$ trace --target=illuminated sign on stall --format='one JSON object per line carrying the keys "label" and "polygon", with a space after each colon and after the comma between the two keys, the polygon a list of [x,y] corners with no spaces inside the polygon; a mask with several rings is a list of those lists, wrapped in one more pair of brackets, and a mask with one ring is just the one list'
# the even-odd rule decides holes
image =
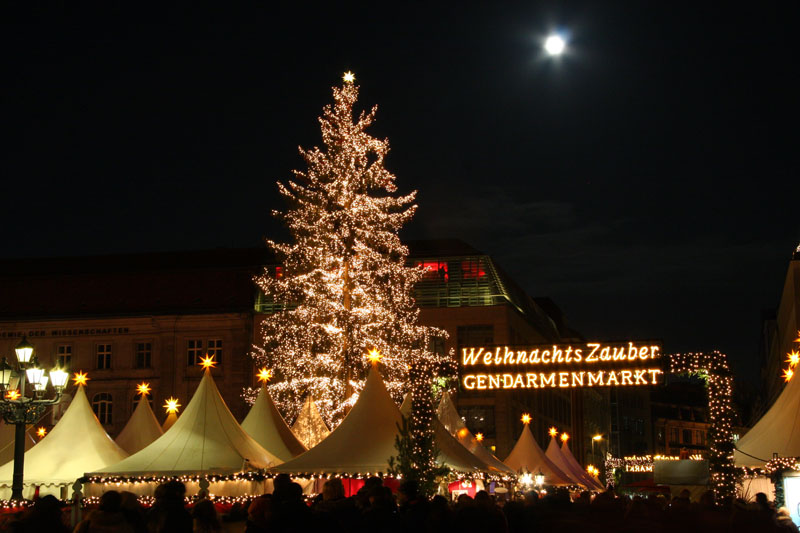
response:
{"label": "illuminated sign on stall", "polygon": [[634,342],[616,343],[589,342],[581,344],[555,344],[523,347],[507,346],[461,348],[461,385],[467,390],[525,389],[624,386],[642,386],[658,384],[663,371],[658,363],[661,356],[661,345],[657,343],[638,343]]}

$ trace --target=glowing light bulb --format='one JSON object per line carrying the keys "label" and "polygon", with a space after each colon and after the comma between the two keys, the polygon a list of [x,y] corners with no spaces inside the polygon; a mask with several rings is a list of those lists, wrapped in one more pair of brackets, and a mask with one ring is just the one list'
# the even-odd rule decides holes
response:
{"label": "glowing light bulb", "polygon": [[793,351],[788,354],[788,356],[789,356],[785,362],[789,363],[792,368],[796,367],[800,361],[800,352],[798,351]]}
{"label": "glowing light bulb", "polygon": [[138,385],[137,386],[137,393],[142,395],[146,395],[150,393],[151,388],[148,383],[144,382]]}
{"label": "glowing light bulb", "polygon": [[528,413],[524,413],[521,418],[521,420],[523,423],[524,424],[529,424],[532,419],[532,418]]}
{"label": "glowing light bulb", "polygon": [[348,71],[344,73],[343,77],[343,81],[347,83],[353,83],[355,80],[355,74],[350,71]]}
{"label": "glowing light bulb", "polygon": [[273,375],[272,371],[265,367],[263,367],[259,372],[257,375],[258,380],[261,382],[266,384],[272,377]]}
{"label": "glowing light bulb", "polygon": [[39,427],[37,430],[37,435],[39,438],[43,438],[47,433],[47,432],[46,428],[42,427]]}
{"label": "glowing light bulb", "polygon": [[370,361],[373,364],[377,364],[380,360],[382,357],[379,350],[375,349],[370,350],[367,356],[367,357]]}
{"label": "glowing light bulb", "polygon": [[203,367],[204,369],[213,368],[218,364],[214,361],[214,357],[212,354],[211,356],[207,355],[205,356],[207,357],[201,358],[199,365]]}
{"label": "glowing light bulb", "polygon": [[21,395],[19,391],[20,390],[9,390],[6,394],[6,398],[10,400],[15,401],[19,399]]}
{"label": "glowing light bulb", "polygon": [[475,436],[476,440],[479,442],[483,441],[484,439],[484,435],[481,433],[477,433]]}
{"label": "glowing light bulb", "polygon": [[177,398],[170,397],[170,398],[166,400],[164,407],[167,413],[176,413],[181,406]]}
{"label": "glowing light bulb", "polygon": [[566,44],[564,40],[561,36],[557,34],[552,35],[548,36],[544,43],[544,48],[547,53],[551,56],[558,56],[562,54],[565,50]]}
{"label": "glowing light bulb", "polygon": [[551,427],[549,430],[549,436],[554,437],[558,434],[558,432],[556,427]]}
{"label": "glowing light bulb", "polygon": [[82,372],[83,371],[79,371],[74,374],[73,381],[76,386],[86,386],[89,379],[86,373]]}
{"label": "glowing light bulb", "polygon": [[562,433],[560,438],[561,438],[562,441],[565,442],[570,438],[568,434],[565,432],[566,433]]}
{"label": "glowing light bulb", "polygon": [[788,383],[792,378],[794,374],[794,371],[790,368],[788,368],[784,370],[783,379]]}

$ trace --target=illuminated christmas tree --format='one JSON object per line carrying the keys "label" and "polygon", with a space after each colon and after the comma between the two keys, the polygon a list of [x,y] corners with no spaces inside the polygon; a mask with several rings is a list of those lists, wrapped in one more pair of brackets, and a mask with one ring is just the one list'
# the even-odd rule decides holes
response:
{"label": "illuminated christmas tree", "polygon": [[[267,317],[263,324],[263,348],[253,354],[257,365],[271,368],[275,374],[269,392],[289,420],[294,419],[306,394],[316,399],[321,415],[333,429],[354,402],[365,380],[370,362],[363,356],[372,350],[381,353],[380,369],[390,393],[397,401],[410,387],[431,392],[431,382],[448,359],[429,351],[431,337],[444,337],[444,331],[420,325],[412,291],[424,271],[406,265],[408,250],[399,240],[398,232],[415,213],[415,192],[402,196],[396,195],[395,176],[384,167],[384,159],[389,149],[388,141],[373,137],[365,131],[374,120],[376,109],[353,115],[358,93],[352,74],[347,73],[342,87],[333,87],[334,104],[325,106],[320,119],[323,147],[300,151],[308,170],[294,172],[295,179],[277,185],[289,207],[287,211],[274,213],[287,224],[293,241],[289,243],[266,242],[283,266],[268,270],[255,281],[280,310]],[[425,431],[430,421],[430,401],[418,400],[415,406],[421,409],[411,430]],[[427,416],[423,404],[429,404]]]}

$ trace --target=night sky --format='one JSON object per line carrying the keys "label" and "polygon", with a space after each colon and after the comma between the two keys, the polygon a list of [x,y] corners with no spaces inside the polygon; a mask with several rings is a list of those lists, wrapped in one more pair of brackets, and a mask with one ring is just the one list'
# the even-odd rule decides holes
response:
{"label": "night sky", "polygon": [[[346,69],[356,72],[363,106],[380,105],[374,135],[390,138],[392,149],[386,166],[397,175],[400,192],[418,190],[419,214],[403,233],[404,238],[459,238],[488,253],[532,295],[553,297],[576,329],[591,339],[659,338],[669,352],[718,348],[731,354],[739,374],[754,379],[762,311],[777,306],[791,253],[800,241],[798,129],[797,3],[755,3],[745,10],[708,2],[593,2],[548,3],[341,4],[320,10],[311,4],[197,11],[196,6],[148,11],[143,8],[46,9],[19,2],[0,11],[3,46],[2,120],[3,130],[3,257],[49,256],[259,246],[263,236],[283,235],[270,213],[282,206],[274,183],[303,165],[296,149],[321,143],[317,117]],[[568,55],[556,60],[542,56],[541,42],[550,30],[561,30],[568,38]]]}

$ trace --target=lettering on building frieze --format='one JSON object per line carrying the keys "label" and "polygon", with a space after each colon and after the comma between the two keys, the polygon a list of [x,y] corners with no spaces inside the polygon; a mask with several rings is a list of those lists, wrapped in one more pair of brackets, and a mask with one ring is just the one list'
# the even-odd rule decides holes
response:
{"label": "lettering on building frieze", "polygon": [[0,331],[0,338],[19,338],[26,337],[30,338],[43,337],[57,337],[80,336],[103,335],[125,334],[129,333],[129,327],[89,327],[85,328],[42,329],[37,329],[18,331]]}

